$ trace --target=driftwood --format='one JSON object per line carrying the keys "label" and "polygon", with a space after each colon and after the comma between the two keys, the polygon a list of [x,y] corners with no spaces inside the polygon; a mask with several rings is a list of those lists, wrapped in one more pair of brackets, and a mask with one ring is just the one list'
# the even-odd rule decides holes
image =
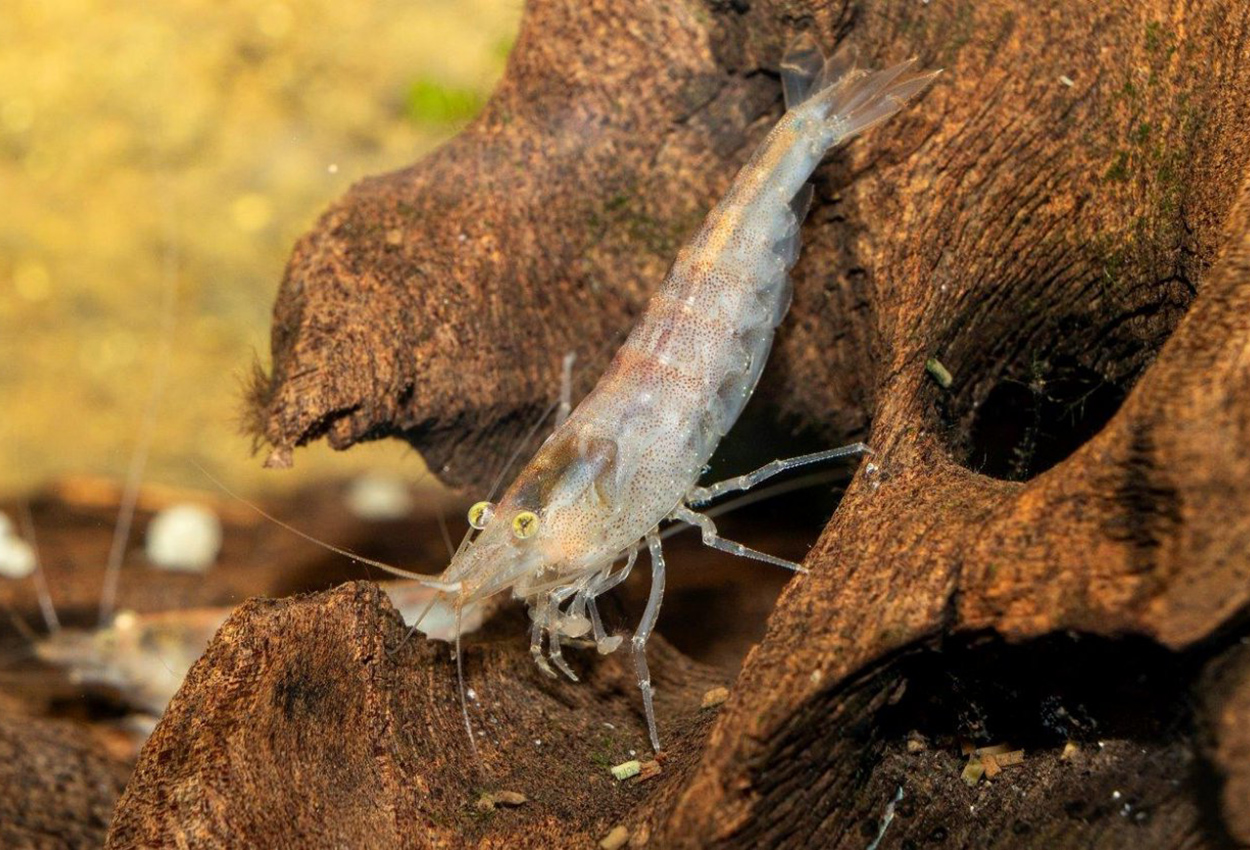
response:
{"label": "driftwood", "polygon": [[[503,82],[483,115],[452,143],[411,169],[360,183],[297,246],[275,308],[272,375],[257,380],[255,426],[280,466],[298,445],[323,436],[337,447],[393,434],[411,441],[449,481],[485,489],[519,434],[554,397],[560,355],[578,350],[586,388],[682,242],[780,111],[777,60],[797,29],[852,42],[874,64],[916,54],[948,71],[915,109],[836,156],[820,171],[792,308],[746,427],[771,457],[867,435],[877,454],[857,475],[799,577],[790,583],[721,707],[699,708],[716,674],[658,645],[666,755],[659,777],[615,783],[604,764],[646,750],[624,660],[577,655],[586,684],[549,684],[529,668],[520,618],[508,613],[465,645],[465,671],[477,694],[478,758],[469,750],[455,696],[455,668],[439,645],[401,641],[403,628],[367,586],[242,608],[217,637],[148,744],[118,809],[108,846],[197,845],[593,846],[615,829],[635,846],[867,846],[900,787],[882,847],[1213,847],[1250,844],[1245,657],[1239,650],[1250,602],[1250,8],[1244,2],[1022,3],[609,2],[534,0]],[[1023,747],[1024,761],[972,786],[960,780],[963,743]],[[527,797],[516,809],[477,803],[503,790]]]}
{"label": "driftwood", "polygon": [[98,847],[103,843],[115,801],[121,792],[130,769],[109,754],[108,749],[86,731],[69,723],[0,717],[0,786],[7,790],[0,800],[0,845],[7,847]]}

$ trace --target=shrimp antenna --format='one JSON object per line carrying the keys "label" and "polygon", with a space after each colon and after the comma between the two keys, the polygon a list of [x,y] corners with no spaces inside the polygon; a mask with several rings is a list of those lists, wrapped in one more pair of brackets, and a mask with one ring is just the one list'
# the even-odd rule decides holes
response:
{"label": "shrimp antenna", "polygon": [[462,715],[470,746],[475,758],[480,761],[480,756],[474,738],[467,706],[467,702],[463,669],[462,638],[461,629],[463,604],[458,600],[456,605],[455,640],[455,647],[457,678]]}
{"label": "shrimp antenna", "polygon": [[413,623],[408,629],[404,637],[394,650],[388,652],[392,656],[399,651],[418,630],[420,625],[428,614],[432,611],[434,607],[441,599],[441,595],[436,595],[424,608]]}
{"label": "shrimp antenna", "polygon": [[37,542],[35,526],[29,505],[23,501],[21,513],[21,520],[23,535],[29,543],[35,558],[35,568],[32,574],[39,606],[49,634],[54,634],[60,631],[61,625],[51,596]]}
{"label": "shrimp antenna", "polygon": [[[0,602],[0,605],[16,630],[22,638],[32,645],[38,643],[41,638],[11,604],[7,600]],[[0,666],[4,666],[5,662],[9,655],[0,656]],[[24,657],[28,654],[24,649],[21,654],[17,655],[18,658]]]}
{"label": "shrimp antenna", "polygon": [[[486,501],[493,500],[508,471],[541,426],[552,414],[563,405],[570,404],[570,400],[563,393],[546,408],[539,418],[530,428],[520,441],[499,472],[488,493]],[[570,352],[563,357],[562,364],[562,370],[567,383],[571,387],[573,374],[575,370]],[[580,371],[590,365],[584,361],[576,370]],[[623,335],[623,331],[617,334],[616,339]]]}
{"label": "shrimp antenna", "polygon": [[445,583],[439,582],[426,575],[405,570],[364,556],[347,549],[322,541],[279,519],[266,511],[256,504],[244,498],[229,488],[195,460],[191,459],[191,463],[219,488],[266,519],[313,544],[361,564],[376,567],[396,576],[417,581],[427,586],[442,590],[452,589]]}
{"label": "shrimp antenna", "polygon": [[507,473],[538,430],[548,418],[560,406],[560,400],[551,403],[528,430],[519,442],[500,470],[491,486],[485,501],[491,501],[495,496]]}
{"label": "shrimp antenna", "polygon": [[442,503],[438,502],[436,505],[437,514],[436,514],[440,532],[448,552],[449,558],[455,558],[456,550],[451,539],[448,527],[445,512]]}

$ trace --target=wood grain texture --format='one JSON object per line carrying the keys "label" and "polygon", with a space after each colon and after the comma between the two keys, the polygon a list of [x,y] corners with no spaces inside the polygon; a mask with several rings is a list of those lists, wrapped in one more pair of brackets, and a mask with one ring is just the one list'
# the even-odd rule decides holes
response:
{"label": "wood grain texture", "polygon": [[[325,436],[336,447],[396,434],[418,446],[450,482],[485,488],[518,434],[554,397],[561,354],[583,353],[585,390],[676,251],[781,109],[775,65],[793,33],[810,28],[826,45],[849,39],[875,65],[914,55],[948,70],[916,108],[835,156],[818,174],[793,303],[752,414],[833,443],[867,434],[877,454],[858,474],[807,562],[813,572],[790,583],[711,729],[693,721],[674,737],[666,772],[682,777],[630,800],[588,797],[566,773],[586,742],[573,731],[568,748],[515,755],[536,786],[565,775],[576,810],[541,802],[476,829],[454,820],[473,802],[454,712],[404,703],[447,749],[419,767],[375,748],[350,767],[386,810],[343,841],[398,835],[407,845],[593,846],[617,820],[648,847],[865,846],[897,785],[913,811],[898,817],[882,846],[1218,847],[1246,841],[1237,723],[1214,723],[1214,745],[1201,747],[1186,692],[1210,693],[1200,670],[1245,632],[1250,600],[1250,197],[1250,9],[1243,2],[883,3],[568,3],[532,2],[504,83],[481,118],[429,160],[354,187],[297,246],[275,307],[272,372],[254,393],[256,430],[285,461],[297,445]],[[160,802],[172,787],[196,787],[195,800],[223,800],[214,829],[253,809],[196,778],[252,733],[231,733],[195,761],[194,747],[217,727],[196,728],[183,708],[162,723],[120,810],[112,846],[171,840],[183,823]],[[992,734],[954,709],[920,753],[905,746],[930,704],[912,692],[919,682],[972,708],[999,692],[993,735],[1034,741],[1032,755],[981,791],[959,783],[958,740]],[[300,635],[325,615],[359,684],[350,711],[410,687],[360,668],[384,618],[362,592],[299,604]],[[182,695],[210,707],[241,649],[279,634],[277,608],[255,607],[234,620]],[[313,799],[260,779],[249,791],[314,823],[368,798],[354,787]],[[510,637],[486,679],[508,699],[533,699],[521,639]],[[273,658],[315,669],[328,637],[308,636]],[[1111,686],[1148,661],[1175,670],[1143,691]],[[410,674],[449,694],[451,666],[420,655]],[[625,696],[590,692],[589,712],[610,714]],[[1060,757],[1065,734],[1079,743],[1080,768]],[[954,377],[942,388],[924,367],[932,357]],[[654,661],[678,687],[679,656]],[[249,685],[248,701],[273,690],[267,680]],[[358,715],[385,728],[390,714]],[[617,675],[611,658],[591,675]]]}

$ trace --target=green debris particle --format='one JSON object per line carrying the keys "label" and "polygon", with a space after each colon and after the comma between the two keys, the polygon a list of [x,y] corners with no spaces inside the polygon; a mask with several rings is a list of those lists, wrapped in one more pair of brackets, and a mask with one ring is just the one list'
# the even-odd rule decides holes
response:
{"label": "green debris particle", "polygon": [[428,124],[455,124],[469,120],[479,112],[485,102],[477,90],[447,86],[422,77],[413,82],[409,87],[405,97],[405,115],[414,122]]}
{"label": "green debris particle", "polygon": [[640,774],[642,766],[640,761],[635,759],[614,766],[610,768],[612,775],[620,782]]}
{"label": "green debris particle", "polygon": [[949,389],[953,383],[953,377],[951,373],[937,358],[931,357],[926,360],[925,367],[929,373],[940,387],[944,389]]}

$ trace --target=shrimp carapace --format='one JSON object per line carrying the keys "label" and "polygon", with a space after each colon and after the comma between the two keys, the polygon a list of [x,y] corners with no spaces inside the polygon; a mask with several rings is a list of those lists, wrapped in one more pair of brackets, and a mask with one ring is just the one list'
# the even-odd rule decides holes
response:
{"label": "shrimp carapace", "polygon": [[597,385],[556,428],[496,504],[477,503],[468,517],[478,536],[459,550],[436,584],[466,605],[507,589],[528,604],[532,616],[531,650],[540,668],[554,676],[553,666],[575,678],[560,654],[562,640],[591,634],[602,653],[614,650],[621,640],[605,635],[594,600],[626,577],[644,543],[652,559],[652,589],[644,617],[632,640],[651,742],[659,750],[645,649],[663,594],[664,564],[657,527],[667,519],[698,525],[705,543],[739,555],[798,569],[797,565],[719,538],[713,520],[693,508],[729,490],[744,489],[785,469],[867,449],[862,445],[776,462],[752,474],[707,488],[698,485],[703,468],[752,395],[792,296],[789,272],[799,253],[800,227],[811,199],[810,176],[830,148],[892,116],[932,81],[937,72],[916,73],[914,59],[881,71],[860,70],[846,49],[826,61],[813,40],[806,36],[798,40],[781,64],[787,111],[748,161],[692,240],[678,254],[668,274]]}

